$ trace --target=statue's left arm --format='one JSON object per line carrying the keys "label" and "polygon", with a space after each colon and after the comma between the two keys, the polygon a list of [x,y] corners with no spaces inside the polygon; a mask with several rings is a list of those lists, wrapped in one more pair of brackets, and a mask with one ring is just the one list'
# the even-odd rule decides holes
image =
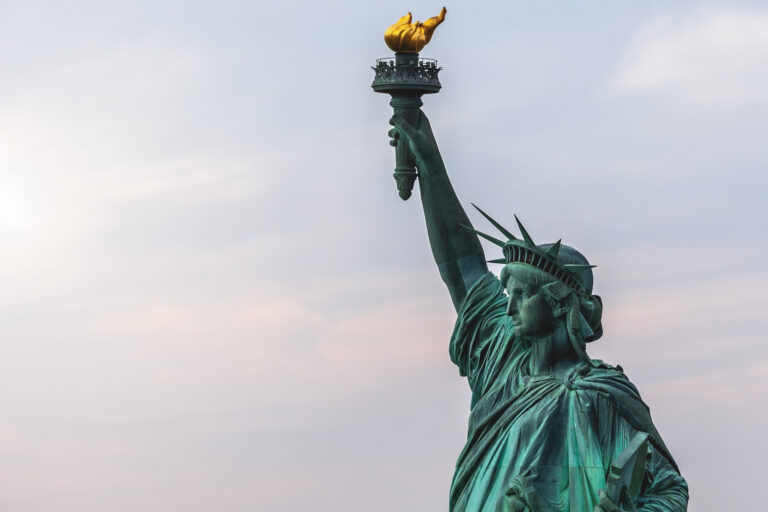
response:
{"label": "statue's left arm", "polygon": [[685,480],[672,466],[665,456],[651,446],[651,457],[647,467],[647,476],[650,480],[650,483],[641,496],[637,505],[637,512],[683,512],[687,510],[688,496],[688,488]]}
{"label": "statue's left arm", "polygon": [[[639,499],[633,512],[683,512],[687,511],[688,495],[688,490],[686,481],[672,466],[667,459],[656,450],[651,447],[651,456],[647,466],[646,475],[646,487]],[[626,512],[608,499],[604,491],[600,491],[600,500],[594,512]]]}
{"label": "statue's left arm", "polygon": [[[644,482],[641,488],[640,494],[633,512],[683,512],[687,511],[688,495],[688,486],[678,469],[652,421],[647,408],[643,403],[636,389],[623,375],[605,372],[615,376],[602,382],[612,385],[600,387],[603,392],[595,402],[600,439],[606,471],[627,446],[632,438],[640,431],[650,433],[649,449]],[[594,512],[612,512],[623,509],[617,508],[601,493],[601,500]]]}

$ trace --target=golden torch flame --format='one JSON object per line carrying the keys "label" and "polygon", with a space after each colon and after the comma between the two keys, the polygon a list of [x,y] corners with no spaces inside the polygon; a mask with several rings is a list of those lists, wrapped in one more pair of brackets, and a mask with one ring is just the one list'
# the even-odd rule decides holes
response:
{"label": "golden torch flame", "polygon": [[423,48],[429,42],[436,27],[445,20],[446,10],[444,6],[439,15],[428,19],[422,23],[422,22],[411,23],[412,17],[410,12],[406,15],[402,17],[394,24],[387,29],[384,36],[386,43],[390,49],[396,52],[403,52],[416,53],[420,52]]}

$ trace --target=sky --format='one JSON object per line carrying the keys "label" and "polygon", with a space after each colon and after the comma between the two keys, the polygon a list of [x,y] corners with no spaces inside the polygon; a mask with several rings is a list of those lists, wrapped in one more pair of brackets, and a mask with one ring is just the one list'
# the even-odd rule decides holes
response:
{"label": "sky", "polygon": [[[391,174],[395,158],[388,142],[389,97],[371,91],[374,59],[391,54],[382,41],[384,29],[409,10],[419,20],[435,15],[442,5],[428,2],[187,1],[69,2],[0,0],[0,424],[0,509],[7,512],[134,511],[296,512],[310,509],[355,512],[446,510],[452,469],[466,437],[470,391],[447,356],[455,313],[430,255],[419,197],[400,201]],[[440,60],[442,91],[423,99],[452,181],[464,205],[474,202],[509,227],[516,213],[539,243],[564,239],[595,263],[595,290],[604,300],[604,337],[589,347],[591,356],[622,365],[651,408],[654,420],[690,485],[690,511],[762,509],[768,427],[767,225],[768,9],[762,1],[596,2],[455,2],[422,55]],[[469,212],[477,228],[490,229],[478,214]]]}

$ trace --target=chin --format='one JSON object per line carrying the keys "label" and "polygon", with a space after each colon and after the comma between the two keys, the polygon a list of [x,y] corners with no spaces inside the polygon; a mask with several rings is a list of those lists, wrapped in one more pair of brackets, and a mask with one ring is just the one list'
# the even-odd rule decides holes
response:
{"label": "chin", "polygon": [[530,334],[528,329],[524,328],[522,325],[513,323],[514,332],[516,336],[520,337],[527,336]]}

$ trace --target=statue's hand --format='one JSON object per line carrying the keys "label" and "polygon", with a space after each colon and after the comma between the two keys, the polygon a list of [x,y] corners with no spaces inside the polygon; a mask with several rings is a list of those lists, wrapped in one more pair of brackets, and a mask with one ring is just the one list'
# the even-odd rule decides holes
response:
{"label": "statue's hand", "polygon": [[612,502],[604,490],[599,490],[599,497],[600,499],[598,503],[595,507],[593,512],[630,512],[622,509]]}
{"label": "statue's hand", "polygon": [[521,498],[513,495],[507,497],[506,502],[507,509],[511,512],[531,512],[530,508],[525,501]]}
{"label": "statue's hand", "polygon": [[395,127],[389,131],[390,143],[393,147],[406,142],[416,163],[420,176],[427,177],[443,170],[442,161],[429,121],[424,113],[420,109],[418,121],[414,125],[399,115],[394,115],[388,122]]}

